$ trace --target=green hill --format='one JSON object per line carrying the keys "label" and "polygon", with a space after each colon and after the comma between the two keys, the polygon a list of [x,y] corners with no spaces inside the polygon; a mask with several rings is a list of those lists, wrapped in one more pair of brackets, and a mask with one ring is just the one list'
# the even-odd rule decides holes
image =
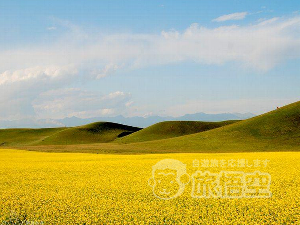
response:
{"label": "green hill", "polygon": [[65,128],[47,128],[43,129],[0,129],[0,146],[4,146],[33,145],[39,142],[45,138],[52,135],[65,129]]}
{"label": "green hill", "polygon": [[226,126],[200,133],[174,138],[143,143],[143,149],[148,150],[155,149],[161,152],[232,152],[255,151],[300,151],[300,102],[297,102],[281,108],[262,115]]}
{"label": "green hill", "polygon": [[0,130],[0,146],[13,146],[36,145],[61,145],[82,144],[103,143],[110,142],[114,140],[119,137],[125,136],[132,133],[140,130],[140,128],[133,127],[114,123],[106,122],[98,122],[83,126],[68,128],[37,129],[4,129]]}
{"label": "green hill", "polygon": [[97,122],[90,124],[84,126],[69,128],[48,137],[43,140],[38,144],[47,145],[63,145],[78,144],[101,143],[105,143],[110,142],[114,140],[119,137],[130,134],[141,129],[134,127],[113,123],[109,122]]}
{"label": "green hill", "polygon": [[206,131],[220,127],[237,122],[237,121],[212,122],[189,121],[167,121],[158,123],[139,131],[120,139],[117,139],[117,142],[122,143],[129,143],[149,141],[156,140],[171,138],[202,132]]}
{"label": "green hill", "polygon": [[[268,152],[277,151],[300,151],[300,101],[259,116],[246,120],[209,130],[177,137],[171,137],[167,134],[170,130],[170,124],[166,127],[164,123],[158,124],[160,126],[164,125],[165,128],[156,129],[159,135],[149,137],[148,132],[152,133],[153,126],[128,137],[115,141],[117,137],[121,137],[140,129],[117,124],[109,123],[96,123],[80,127],[68,128],[31,130],[27,131],[22,129],[0,130],[0,141],[4,147],[7,145],[16,146],[21,149],[54,152],[73,152],[125,154],[173,153],[202,152],[210,153],[215,152],[247,152],[264,151]],[[176,135],[183,134],[183,130],[177,128]],[[162,138],[163,135],[165,139],[155,140],[149,141],[153,138]],[[134,141],[139,141],[134,143],[125,142],[125,140]],[[171,130],[174,132],[174,125]]]}

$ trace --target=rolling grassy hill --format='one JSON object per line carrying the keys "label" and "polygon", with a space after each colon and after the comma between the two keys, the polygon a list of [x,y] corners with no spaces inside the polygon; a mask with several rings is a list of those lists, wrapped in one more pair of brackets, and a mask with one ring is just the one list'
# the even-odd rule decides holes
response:
{"label": "rolling grassy hill", "polygon": [[35,145],[61,145],[82,144],[103,143],[110,142],[119,137],[127,135],[140,130],[140,128],[133,127],[114,123],[106,122],[98,122],[83,126],[68,128],[37,129],[6,129],[0,130],[0,142],[1,146],[12,146]]}
{"label": "rolling grassy hill", "polygon": [[46,128],[44,129],[0,129],[0,146],[8,146],[27,145],[33,145],[50,136],[67,128]]}
{"label": "rolling grassy hill", "polygon": [[121,136],[127,135],[140,130],[140,128],[133,127],[114,123],[108,122],[96,122],[88,125],[71,128],[64,130],[53,135],[48,137],[38,144],[49,145],[79,144],[98,143],[105,143],[110,142]]}
{"label": "rolling grassy hill", "polygon": [[[46,133],[35,138],[30,135],[28,141],[24,141],[27,135],[18,138],[19,145],[18,148],[23,149],[39,151],[56,152],[75,152],[98,153],[125,154],[173,153],[211,152],[251,152],[264,151],[268,152],[277,151],[300,151],[300,101],[281,108],[253,118],[206,131],[198,133],[158,140],[149,141],[145,141],[146,137],[142,142],[124,144],[114,140],[125,132],[132,132],[132,130],[118,127],[120,125],[107,126],[103,127],[103,123],[98,123],[85,126],[60,130],[45,138]],[[3,133],[0,132],[0,142],[7,142],[3,137]]]}
{"label": "rolling grassy hill", "polygon": [[166,151],[169,152],[232,152],[255,151],[281,151],[285,150],[290,151],[300,151],[300,101],[259,116],[215,129],[200,133],[174,138],[143,143],[143,149],[158,149],[162,152]]}
{"label": "rolling grassy hill", "polygon": [[[123,154],[141,154],[164,153],[219,153],[242,152],[253,152],[300,151],[300,101],[287,106],[253,118],[203,132],[184,136],[152,141],[148,141],[124,144],[120,143],[108,143],[88,145],[50,146],[47,148],[43,148],[43,151],[56,152],[83,152],[100,153]],[[40,149],[33,147],[27,149],[40,151]]]}
{"label": "rolling grassy hill", "polygon": [[122,143],[130,143],[157,140],[170,138],[197,133],[206,131],[220,127],[237,122],[237,121],[212,122],[189,121],[167,121],[158,123],[146,128],[127,136],[116,140],[117,142]]}

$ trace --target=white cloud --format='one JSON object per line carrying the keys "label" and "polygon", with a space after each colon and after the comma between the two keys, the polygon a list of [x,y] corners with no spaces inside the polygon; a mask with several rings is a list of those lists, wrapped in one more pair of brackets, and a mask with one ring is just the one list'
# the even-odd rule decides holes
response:
{"label": "white cloud", "polygon": [[103,98],[108,99],[112,99],[120,97],[123,97],[127,95],[123,92],[119,91],[111,93]]}
{"label": "white cloud", "polygon": [[213,20],[215,22],[223,22],[231,20],[241,20],[245,18],[248,14],[248,12],[237,12],[239,13],[234,13],[226,15],[221,16]]}
{"label": "white cloud", "polygon": [[132,106],[134,103],[134,101],[130,101],[126,103],[125,106],[128,107]]}
{"label": "white cloud", "polygon": [[66,89],[52,90],[42,94],[33,102],[33,105],[35,112],[39,118],[60,118],[74,116],[79,116],[83,118],[102,116],[113,115],[120,113],[127,107],[126,105],[130,100],[132,96],[128,93],[124,93],[119,91],[106,95],[102,95],[96,92],[86,91],[74,88],[70,88]]}
{"label": "white cloud", "polygon": [[95,75],[96,79],[100,79],[107,76],[112,74],[119,69],[119,66],[112,63],[108,63],[110,64],[107,64],[104,68],[100,70],[96,70],[92,71],[92,74]]}
{"label": "white cloud", "polygon": [[[257,71],[265,72],[289,60],[300,58],[300,17],[296,16],[292,18],[274,18],[253,24],[240,26],[222,26],[215,28],[203,27],[197,24],[193,24],[184,31],[169,30],[156,34],[122,33],[110,34],[104,34],[94,30],[91,34],[67,22],[60,21],[69,31],[58,39],[46,45],[41,45],[18,47],[12,47],[8,50],[0,52],[0,118],[6,118],[26,116],[42,115],[42,112],[52,118],[50,111],[57,115],[69,115],[73,112],[85,112],[84,108],[78,109],[74,105],[85,105],[89,99],[87,94],[77,100],[69,96],[49,100],[45,99],[46,94],[53,90],[61,90],[67,87],[72,87],[74,83],[80,80],[91,81],[113,74],[119,71],[145,67],[190,61],[202,64],[218,65],[232,62]],[[91,107],[88,111],[99,112],[105,109],[110,109],[115,113],[122,111],[115,105],[108,104],[110,97],[117,95],[116,99],[124,99],[119,104],[123,107],[129,100],[128,95],[121,92],[103,97],[91,97],[91,102],[95,104],[96,108]]]}
{"label": "white cloud", "polygon": [[110,116],[114,116],[115,114],[115,110],[113,109],[100,109],[98,110],[93,110],[74,112],[70,112],[72,113],[68,114],[70,116],[68,117],[73,117],[73,116],[81,118],[90,118],[95,117]]}
{"label": "white cloud", "polygon": [[277,17],[269,19],[259,19],[259,25],[262,26],[269,25],[279,20],[279,18]]}
{"label": "white cloud", "polygon": [[172,30],[168,32],[164,31],[161,32],[162,36],[166,39],[178,39],[180,36],[179,32],[175,30]]}
{"label": "white cloud", "polygon": [[29,68],[12,71],[7,70],[0,74],[0,85],[3,85],[7,83],[12,83],[26,81],[30,80],[45,79],[53,79],[62,77],[67,75],[69,76],[74,75],[78,73],[77,69],[71,66],[64,66],[60,67],[56,66],[52,66],[46,67],[37,66],[35,67]]}
{"label": "white cloud", "polygon": [[[174,30],[164,31],[158,34],[119,33],[106,35],[99,32],[85,33],[77,27],[68,23],[64,26],[70,27],[70,33],[65,34],[58,40],[45,46],[29,46],[21,48],[13,48],[8,51],[0,51],[0,74],[8,70],[12,73],[29,68],[64,67],[71,65],[79,71],[84,71],[87,77],[98,78],[104,77],[123,69],[129,69],[187,61],[192,61],[203,64],[219,64],[229,62],[237,62],[257,70],[266,71],[289,59],[299,58],[300,40],[299,34],[300,16],[292,18],[275,18],[254,24],[239,26],[222,26],[215,28],[203,27],[197,24],[193,24],[182,32]],[[28,76],[24,71],[24,77]]]}
{"label": "white cloud", "polygon": [[54,30],[58,29],[54,26],[50,27],[49,27],[46,29],[52,31],[50,30]]}

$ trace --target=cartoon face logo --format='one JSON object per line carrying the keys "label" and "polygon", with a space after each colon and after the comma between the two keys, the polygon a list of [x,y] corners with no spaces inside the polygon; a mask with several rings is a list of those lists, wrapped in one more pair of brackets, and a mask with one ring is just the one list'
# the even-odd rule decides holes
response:
{"label": "cartoon face logo", "polygon": [[185,185],[189,183],[190,178],[186,171],[186,165],[181,162],[177,160],[171,159],[165,159],[160,161],[152,167],[152,176],[147,183],[152,187],[153,193],[156,197],[162,199],[167,200],[175,198],[181,195],[184,191]]}

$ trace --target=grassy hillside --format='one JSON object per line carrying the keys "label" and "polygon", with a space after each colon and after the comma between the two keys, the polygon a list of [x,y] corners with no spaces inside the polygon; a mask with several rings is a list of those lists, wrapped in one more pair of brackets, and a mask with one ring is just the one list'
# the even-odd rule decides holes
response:
{"label": "grassy hillside", "polygon": [[101,142],[108,142],[123,133],[123,130],[116,129],[112,131],[108,130],[106,134],[97,132],[91,135],[86,135],[94,132],[87,126],[79,127],[61,131],[38,143],[45,146],[26,146],[24,145],[17,148],[40,151],[55,152],[79,152],[100,153],[123,154],[169,153],[200,152],[245,152],[266,151],[270,152],[275,151],[300,151],[300,102],[297,102],[286,106],[263,115],[239,122],[199,133],[159,140],[138,142],[125,144],[116,142],[110,143],[98,143]]}
{"label": "grassy hillside", "polygon": [[45,138],[50,136],[65,129],[66,128],[50,128],[48,129],[0,129],[0,146],[8,146],[29,145],[33,145],[39,142]]}
{"label": "grassy hillside", "polygon": [[188,121],[167,121],[165,122],[158,123],[144,129],[122,138],[117,140],[117,142],[122,143],[130,143],[148,141],[164,139],[176,137],[202,132],[220,127],[237,122],[237,121],[212,122]]}
{"label": "grassy hillside", "polygon": [[180,152],[231,152],[254,151],[275,151],[279,150],[300,151],[300,101],[292,104],[259,116],[243,121],[238,122],[233,124],[205,132],[174,138],[163,140],[148,142],[143,143],[145,149],[160,149],[161,151]]}
{"label": "grassy hillside", "polygon": [[0,145],[3,146],[44,145],[60,145],[81,144],[104,143],[112,141],[118,137],[124,136],[140,130],[139,128],[118,124],[106,122],[97,122],[99,123],[94,123],[83,126],[70,128],[37,129],[6,129],[0,130]]}
{"label": "grassy hillside", "polygon": [[103,143],[110,142],[121,136],[130,134],[131,133],[140,130],[140,128],[133,127],[114,123],[106,122],[99,122],[95,123],[89,124],[88,125],[71,128],[69,128],[50,136],[41,141],[39,144],[46,145],[59,145],[80,144],[99,143]]}
{"label": "grassy hillside", "polygon": [[[296,103],[286,106],[263,115],[211,130],[199,133],[161,140],[141,142],[125,144],[117,143],[108,143],[89,145],[50,146],[42,148],[43,151],[56,152],[82,152],[103,153],[126,154],[172,153],[189,153],[198,152],[215,153],[220,152],[224,153],[235,152],[255,152],[294,151],[300,151],[300,101]],[[31,147],[26,149],[41,151],[41,148]]]}

